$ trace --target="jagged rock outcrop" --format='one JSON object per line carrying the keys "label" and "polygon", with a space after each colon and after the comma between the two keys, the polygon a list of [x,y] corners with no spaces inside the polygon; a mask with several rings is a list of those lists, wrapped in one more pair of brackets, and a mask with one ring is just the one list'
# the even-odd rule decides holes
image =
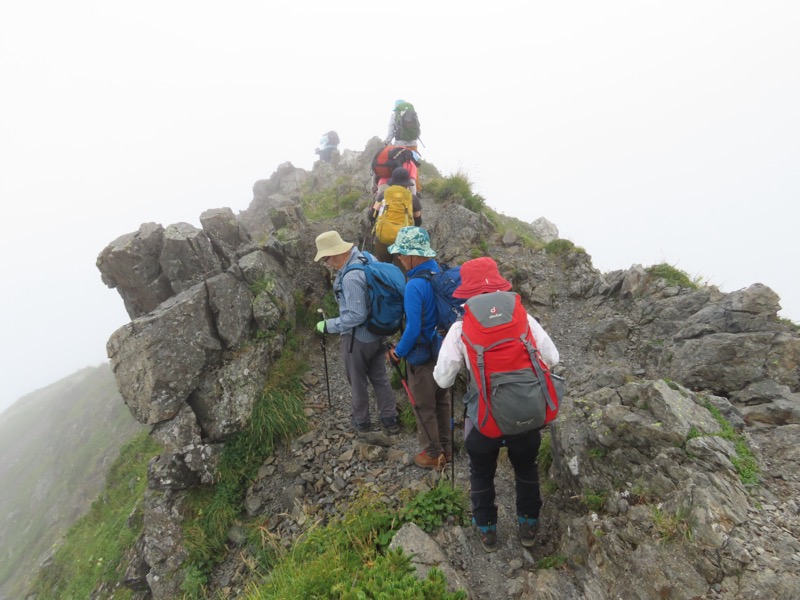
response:
{"label": "jagged rock outcrop", "polygon": [[[728,295],[712,287],[693,289],[670,286],[638,264],[625,271],[601,274],[581,248],[551,256],[465,207],[463,201],[423,199],[423,219],[441,261],[456,264],[489,251],[559,347],[570,394],[551,438],[556,457],[553,477],[562,492],[546,500],[543,532],[554,553],[570,557],[569,571],[533,571],[531,561],[512,558],[510,546],[500,552],[514,567],[498,571],[505,579],[496,585],[512,598],[535,592],[537,598],[693,597],[713,592],[724,598],[739,570],[741,590],[797,593],[782,568],[758,575],[750,566],[760,564],[752,522],[760,500],[737,476],[737,445],[719,436],[721,425],[708,409],[712,405],[747,441],[753,426],[775,429],[769,448],[786,463],[798,461],[788,437],[800,424],[800,335],[777,317],[778,297],[760,283]],[[201,214],[201,230],[183,222],[165,227],[150,223],[113,241],[97,258],[104,283],[119,290],[132,321],[113,334],[107,348],[122,396],[136,418],[150,425],[166,451],[150,465],[141,556],[153,598],[179,597],[186,552],[182,542],[181,511],[187,488],[214,482],[216,462],[226,441],[248,423],[254,404],[284,348],[286,329],[294,324],[296,310],[319,300],[328,287],[324,273],[312,262],[314,237],[333,227],[346,239],[361,242],[368,228],[364,212],[369,200],[369,161],[380,145],[376,137],[363,152],[344,151],[337,164],[317,163],[311,173],[283,163],[270,178],[255,183],[250,207],[236,215],[226,207]],[[294,443],[294,455],[265,464],[244,498],[248,515],[274,514],[270,527],[288,543],[304,529],[306,506],[331,516],[365,483],[396,491],[419,483],[407,452],[381,440],[353,441],[343,414],[341,431],[308,434]],[[308,220],[302,206],[306,196],[338,185],[365,191],[352,209],[318,223]],[[458,575],[468,577],[471,541],[454,529],[438,539]],[[530,235],[546,243],[558,235],[555,226],[541,218],[528,226]],[[774,553],[790,563],[798,551],[787,538]],[[575,500],[589,493],[602,497],[597,510],[588,511]],[[789,508],[779,514],[797,540],[797,512]],[[463,584],[478,592],[489,584],[473,581]],[[133,578],[141,585],[143,568]]]}
{"label": "jagged rock outcrop", "polygon": [[[535,582],[534,597],[551,597],[572,590],[561,598],[616,597],[637,598],[704,597],[710,590],[769,589],[773,597],[794,597],[800,588],[787,574],[770,573],[748,568],[759,544],[750,517],[759,503],[741,479],[736,465],[742,462],[736,443],[721,437],[720,424],[706,407],[728,403],[724,398],[709,399],[675,384],[647,381],[599,390],[582,397],[572,397],[563,409],[552,438],[558,482],[567,486],[561,493],[594,501],[590,514],[570,518],[563,531],[558,552],[567,558],[572,571]],[[776,559],[790,565],[797,547],[796,543],[776,550]],[[549,511],[548,519],[559,518]]]}

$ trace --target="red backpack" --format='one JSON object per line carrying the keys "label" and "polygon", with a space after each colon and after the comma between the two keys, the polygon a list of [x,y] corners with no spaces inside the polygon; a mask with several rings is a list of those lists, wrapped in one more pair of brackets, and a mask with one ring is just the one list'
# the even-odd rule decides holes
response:
{"label": "red backpack", "polygon": [[497,292],[475,296],[466,302],[463,320],[462,335],[469,359],[473,381],[478,391],[477,420],[474,424],[483,435],[494,438],[521,433],[541,428],[556,418],[565,386],[563,378],[551,374],[538,349],[528,324],[527,315],[518,294],[510,292]]}
{"label": "red backpack", "polygon": [[407,161],[412,161],[419,166],[417,161],[414,159],[413,152],[407,148],[402,146],[394,146],[388,145],[375,155],[371,164],[373,172],[380,178],[390,178],[395,168],[402,167]]}

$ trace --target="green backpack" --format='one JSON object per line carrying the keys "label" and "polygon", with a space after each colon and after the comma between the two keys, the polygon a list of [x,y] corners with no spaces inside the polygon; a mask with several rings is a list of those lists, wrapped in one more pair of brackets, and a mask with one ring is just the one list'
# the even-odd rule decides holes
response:
{"label": "green backpack", "polygon": [[397,106],[395,110],[395,140],[412,141],[419,139],[421,130],[418,116],[412,104],[405,102]]}

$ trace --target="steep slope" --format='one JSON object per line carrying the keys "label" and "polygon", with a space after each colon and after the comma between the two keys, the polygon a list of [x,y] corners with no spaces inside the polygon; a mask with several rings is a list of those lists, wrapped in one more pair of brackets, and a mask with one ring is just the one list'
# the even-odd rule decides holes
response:
{"label": "steep slope", "polygon": [[0,566],[0,597],[20,597],[26,580],[35,572],[43,558],[75,519],[85,512],[102,488],[106,469],[124,443],[143,427],[132,418],[120,398],[109,365],[85,369],[22,398],[0,416],[0,537],[2,544]]}

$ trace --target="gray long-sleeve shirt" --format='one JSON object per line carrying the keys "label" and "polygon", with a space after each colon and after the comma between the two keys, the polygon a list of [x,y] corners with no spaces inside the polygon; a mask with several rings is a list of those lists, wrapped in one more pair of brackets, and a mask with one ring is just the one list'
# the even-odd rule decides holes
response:
{"label": "gray long-sleeve shirt", "polygon": [[372,333],[366,328],[366,323],[369,313],[369,299],[366,278],[362,270],[355,269],[345,274],[349,266],[359,263],[363,255],[355,245],[350,252],[350,256],[342,268],[338,271],[333,284],[333,289],[339,308],[340,316],[326,320],[326,330],[331,333],[348,334],[355,330],[355,337],[359,340],[367,343],[379,340],[383,337]]}

